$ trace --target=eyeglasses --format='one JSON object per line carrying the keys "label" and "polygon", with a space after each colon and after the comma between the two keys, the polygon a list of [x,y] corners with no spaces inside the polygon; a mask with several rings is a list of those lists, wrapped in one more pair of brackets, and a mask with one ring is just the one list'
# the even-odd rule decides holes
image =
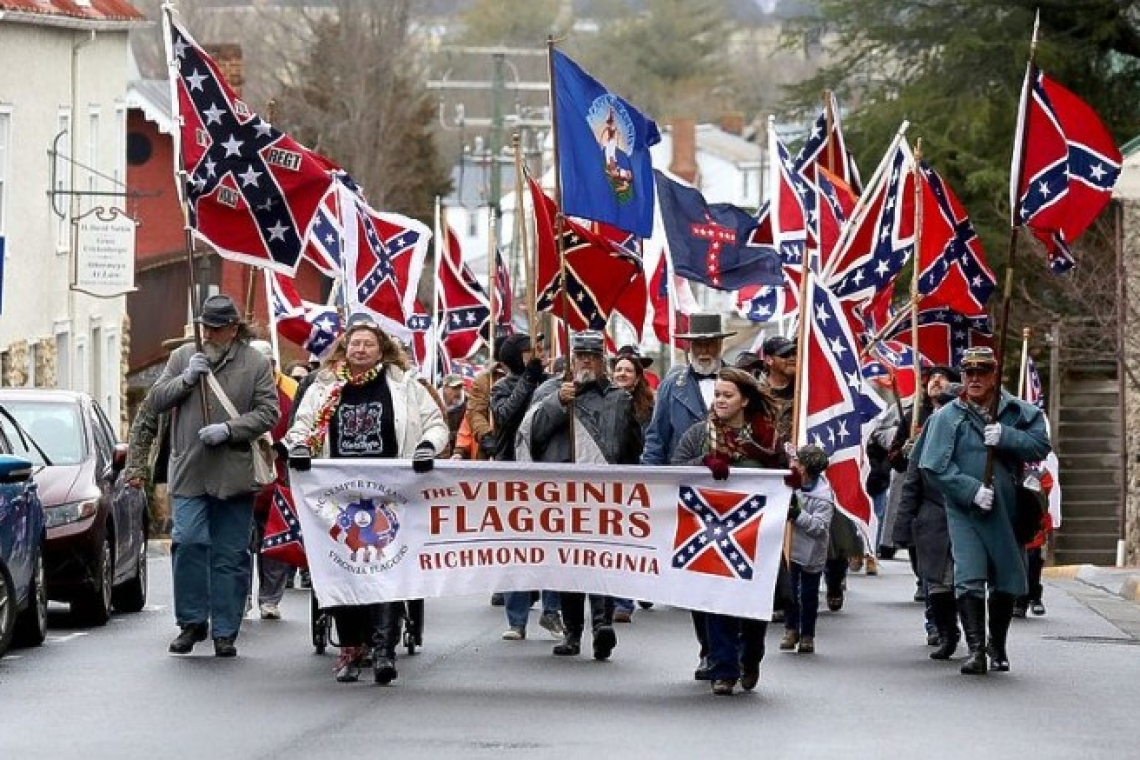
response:
{"label": "eyeglasses", "polygon": [[990,367],[982,367],[978,368],[967,368],[962,370],[962,374],[968,377],[975,376],[987,376],[994,373],[994,368]]}

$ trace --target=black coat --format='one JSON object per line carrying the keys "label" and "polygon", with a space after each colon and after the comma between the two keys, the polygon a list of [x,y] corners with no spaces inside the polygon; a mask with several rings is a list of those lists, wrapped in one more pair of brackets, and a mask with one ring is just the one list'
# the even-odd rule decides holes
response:
{"label": "black coat", "polygon": [[907,469],[903,477],[893,534],[894,543],[900,546],[913,547],[916,554],[918,576],[927,583],[942,584],[952,563],[950,538],[943,495],[930,479],[917,467],[923,439],[921,435],[910,457]]}

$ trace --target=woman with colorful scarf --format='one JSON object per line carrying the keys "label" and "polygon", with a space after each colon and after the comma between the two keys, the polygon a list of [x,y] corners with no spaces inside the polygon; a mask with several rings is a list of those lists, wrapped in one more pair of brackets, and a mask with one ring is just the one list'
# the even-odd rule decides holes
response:
{"label": "woman with colorful scarf", "polygon": [[[409,362],[400,344],[384,332],[368,313],[352,314],[336,350],[317,373],[317,377],[300,404],[286,439],[291,469],[308,470],[313,456],[324,458],[410,458],[417,473],[431,470],[434,456],[448,444],[449,430],[437,403],[409,369]],[[335,673],[337,682],[355,682],[371,646],[375,682],[386,685],[396,678],[395,653],[400,629],[403,602],[331,607],[341,647]]]}
{"label": "woman with colorful scarf", "polygon": [[[777,409],[772,399],[766,395],[751,374],[741,369],[726,367],[719,370],[714,388],[712,409],[707,419],[693,425],[681,436],[671,464],[702,464],[708,467],[716,479],[726,479],[731,467],[768,468],[785,469],[788,464],[783,441],[777,430]],[[731,696],[738,681],[743,689],[750,691],[758,684],[768,622],[709,613],[706,618],[710,676],[714,694]]]}

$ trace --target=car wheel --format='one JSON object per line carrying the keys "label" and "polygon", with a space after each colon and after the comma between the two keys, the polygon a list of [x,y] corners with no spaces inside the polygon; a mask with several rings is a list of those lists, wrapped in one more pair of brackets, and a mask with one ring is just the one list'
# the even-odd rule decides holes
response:
{"label": "car wheel", "polygon": [[15,587],[5,568],[0,565],[0,657],[7,651],[11,643],[15,628],[17,599]]}
{"label": "car wheel", "polygon": [[16,622],[15,642],[18,646],[33,647],[41,645],[45,640],[47,632],[47,612],[48,602],[45,581],[44,560],[41,552],[37,558],[27,607],[19,616]]}
{"label": "car wheel", "polygon": [[148,583],[147,568],[147,545],[145,529],[138,536],[139,547],[135,572],[133,577],[114,589],[113,605],[116,611],[124,613],[136,613],[142,610],[146,605]]}
{"label": "car wheel", "polygon": [[101,626],[106,624],[110,618],[112,607],[113,559],[111,538],[108,534],[105,538],[95,564],[91,569],[94,580],[94,586],[72,602],[71,609],[74,616],[83,624],[93,626]]}

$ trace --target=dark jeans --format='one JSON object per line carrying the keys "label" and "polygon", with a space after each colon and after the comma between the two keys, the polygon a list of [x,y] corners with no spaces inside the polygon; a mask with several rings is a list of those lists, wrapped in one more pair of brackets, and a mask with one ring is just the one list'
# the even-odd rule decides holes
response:
{"label": "dark jeans", "polygon": [[705,613],[706,637],[708,643],[710,676],[712,680],[739,679],[742,670],[756,670],[765,655],[765,639],[768,621],[749,619],[711,613]]}
{"label": "dark jeans", "polygon": [[[575,592],[564,592],[559,593],[563,622],[568,634],[576,633],[580,636],[584,629],[585,617],[584,605],[586,594]],[[612,625],[614,608],[614,597],[589,594],[590,608],[591,630],[595,630],[600,625]]]}
{"label": "dark jeans", "polygon": [[822,576],[822,572],[808,573],[799,564],[792,562],[790,569],[792,592],[792,603],[785,613],[785,629],[799,632],[802,637],[814,637],[818,610],[818,596]]}
{"label": "dark jeans", "polygon": [[404,611],[404,602],[331,607],[329,611],[336,623],[337,639],[341,647],[353,647],[366,646],[378,648],[383,655],[394,658],[400,630],[400,624]]}
{"label": "dark jeans", "polygon": [[1040,602],[1042,598],[1043,588],[1041,580],[1044,562],[1043,548],[1027,549],[1026,557],[1028,596],[1028,602]]}
{"label": "dark jeans", "polygon": [[826,585],[827,596],[832,597],[838,597],[843,595],[843,589],[845,580],[848,573],[848,560],[845,556],[827,560],[824,569],[824,577]]}

